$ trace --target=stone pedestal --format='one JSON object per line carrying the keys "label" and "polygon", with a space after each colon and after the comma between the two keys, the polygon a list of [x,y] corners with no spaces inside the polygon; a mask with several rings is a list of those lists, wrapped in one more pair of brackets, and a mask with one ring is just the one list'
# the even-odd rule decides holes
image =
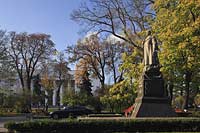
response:
{"label": "stone pedestal", "polygon": [[164,80],[160,71],[160,68],[158,67],[153,67],[146,71],[145,72],[144,71],[142,80],[141,85],[138,92],[138,96],[135,101],[135,106],[134,110],[132,114],[132,117],[172,117],[176,116],[176,114],[173,110],[170,105],[170,101],[166,90],[164,86]]}

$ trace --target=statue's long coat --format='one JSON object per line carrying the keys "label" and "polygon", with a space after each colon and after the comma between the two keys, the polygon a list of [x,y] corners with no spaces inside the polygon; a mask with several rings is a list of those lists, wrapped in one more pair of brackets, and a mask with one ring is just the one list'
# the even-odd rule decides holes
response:
{"label": "statue's long coat", "polygon": [[157,47],[157,42],[155,38],[156,37],[154,37],[150,35],[145,39],[144,46],[144,65],[147,66],[145,65],[149,65],[153,64],[153,60],[154,62],[153,57],[153,52],[154,54],[155,50],[159,49]]}

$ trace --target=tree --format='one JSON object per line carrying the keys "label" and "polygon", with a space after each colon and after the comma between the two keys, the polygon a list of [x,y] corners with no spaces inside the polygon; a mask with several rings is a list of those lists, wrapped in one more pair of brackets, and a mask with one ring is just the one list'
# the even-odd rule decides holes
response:
{"label": "tree", "polygon": [[[7,43],[7,41],[6,32],[2,30],[0,30],[0,58],[2,61],[2,59],[5,55],[5,46]],[[1,62],[1,63],[2,63],[3,62]]]}
{"label": "tree", "polygon": [[48,111],[48,106],[51,101],[50,100],[52,99],[53,91],[55,88],[55,77],[53,73],[52,74],[53,67],[52,63],[51,65],[52,62],[48,60],[44,60],[42,64],[41,73],[41,85],[42,87],[45,91],[45,110]]}
{"label": "tree", "polygon": [[75,76],[73,77],[75,77],[75,81],[76,85],[80,88],[80,93],[83,93],[89,96],[92,96],[92,88],[91,90],[92,84],[90,79],[89,68],[88,70],[89,64],[88,66],[87,62],[82,59],[76,64]]}
{"label": "tree", "polygon": [[92,96],[92,91],[91,86],[92,88],[91,80],[89,78],[89,74],[86,70],[83,76],[79,85],[80,91],[80,93],[86,94],[88,96]]}
{"label": "tree", "polygon": [[[14,67],[19,77],[23,91],[27,90],[30,96],[31,86],[31,81],[33,77],[35,71],[39,64],[40,60],[42,60],[42,58],[46,58],[51,55],[54,49],[54,44],[51,40],[49,35],[43,34],[32,34],[22,33],[18,34],[14,32],[11,32],[9,35],[9,45],[6,46],[6,51],[10,58],[13,63],[14,61]],[[31,110],[31,99],[29,98],[28,100],[30,108]]]}
{"label": "tree", "polygon": [[[200,48],[200,44],[199,39],[200,32],[199,28],[200,22],[200,2],[197,0],[174,0],[168,1],[156,0],[154,6],[154,8],[157,15],[154,22],[152,26],[158,37],[162,43],[161,52],[160,59],[161,57],[161,64],[163,64],[163,72],[167,75],[165,76],[171,75],[175,77],[179,76],[184,80],[177,80],[175,78],[167,77],[171,81],[175,80],[174,82],[179,82],[184,87],[185,99],[185,104],[184,108],[188,109],[189,99],[191,93],[194,89],[198,88],[199,84],[196,80],[200,73],[200,52],[199,54]],[[195,85],[192,87],[190,86]]]}
{"label": "tree", "polygon": [[68,66],[68,62],[65,61],[64,57],[64,53],[60,52],[59,52],[57,56],[57,59],[55,60],[54,71],[54,76],[58,79],[57,92],[57,104],[59,107],[60,108],[60,91],[62,84],[63,86],[64,81],[68,79],[70,75],[69,72],[70,68]]}
{"label": "tree", "polygon": [[36,95],[40,95],[41,93],[41,81],[39,73],[38,75],[34,76],[33,79],[33,91]]}
{"label": "tree", "polygon": [[[74,21],[78,22],[83,26],[86,31],[91,30],[95,32],[107,34],[112,34],[117,37],[131,44],[136,48],[141,50],[142,48],[140,45],[135,42],[135,38],[140,38],[139,32],[143,31],[149,27],[149,25],[148,20],[155,16],[154,15],[153,12],[149,6],[153,4],[155,2],[152,0],[99,0],[90,0],[88,5],[84,3],[76,10],[71,14],[71,16]],[[134,39],[132,35],[136,35],[134,37]]]}
{"label": "tree", "polygon": [[88,62],[83,59],[80,59],[76,64],[74,78],[75,78],[75,82],[78,86],[81,82],[83,76],[84,77],[86,72],[90,71],[89,70],[89,64],[86,63]]}
{"label": "tree", "polygon": [[83,106],[88,105],[88,101],[87,97],[84,97],[86,96],[80,93],[78,93],[72,90],[68,90],[65,95],[64,98],[63,103],[64,101],[64,105],[70,106],[81,105],[85,105]]}
{"label": "tree", "polygon": [[10,60],[5,48],[8,44],[8,38],[6,34],[6,31],[0,30],[0,78],[3,79],[8,80],[9,77],[13,76],[15,72],[14,72],[13,68],[13,64]]}
{"label": "tree", "polygon": [[107,50],[107,55],[108,59],[107,59],[106,63],[109,73],[112,73],[113,77],[113,80],[115,84],[118,82],[122,81],[123,80],[123,76],[124,72],[122,69],[122,71],[118,71],[120,70],[118,69],[122,63],[122,53],[127,52],[127,49],[125,48],[125,44],[119,42],[115,43],[113,43],[110,41],[106,42],[105,41],[106,52]]}
{"label": "tree", "polygon": [[75,83],[80,90],[78,93],[79,97],[81,97],[81,99],[84,99],[85,105],[89,105],[94,107],[95,109],[98,103],[97,100],[94,96],[92,92],[92,84],[90,79],[91,77],[89,69],[89,64],[88,66],[87,62],[82,59],[76,64],[75,75],[74,74],[75,79]]}
{"label": "tree", "polygon": [[[141,74],[141,72],[138,77],[138,73],[142,70],[142,64],[143,49],[142,42],[144,39],[144,32],[151,27],[149,22],[155,17],[155,12],[150,7],[154,2],[154,0],[98,0],[94,0],[96,1],[91,0],[88,5],[86,4],[81,5],[80,8],[74,11],[71,16],[73,20],[81,24],[86,31],[95,32],[100,35],[108,37],[110,35],[112,35],[119,39],[123,40],[125,42],[125,46],[131,44],[133,47],[127,46],[128,50],[126,51],[127,53],[123,55],[124,61],[120,67],[120,73],[117,77],[115,69],[117,64],[118,65],[122,63],[118,64],[116,60],[118,55],[114,56],[109,56],[109,59],[107,63],[108,67],[113,73],[114,81],[115,83],[121,80],[125,78],[131,84],[139,85],[138,81]],[[112,46],[107,50],[110,50],[110,55],[112,54],[113,47]],[[113,46],[119,47],[114,44]],[[117,81],[118,76],[120,77]],[[122,77],[123,74],[123,78]]]}
{"label": "tree", "polygon": [[44,100],[45,96],[44,91],[42,91],[41,79],[39,74],[38,74],[34,76],[33,77],[33,97],[32,95],[33,99],[33,104],[37,105],[38,109],[42,103],[44,106]]}
{"label": "tree", "polygon": [[136,92],[139,90],[141,83],[141,79],[142,75],[141,75],[143,72],[143,68],[144,66],[141,60],[142,60],[142,53],[138,50],[134,50],[133,52],[129,53],[123,53],[122,57],[123,63],[119,69],[124,71],[124,78],[125,82],[131,84],[129,85],[133,86],[133,89],[137,89],[133,91]]}
{"label": "tree", "polygon": [[91,71],[92,74],[98,78],[101,84],[101,87],[104,88],[105,84],[105,75],[106,57],[107,59],[104,44],[100,42],[100,41],[97,36],[97,35],[94,34],[89,37],[87,37],[83,40],[82,41],[78,41],[77,45],[70,47],[67,48],[67,52],[72,54],[72,55],[69,59],[73,62],[79,61],[82,60],[86,63],[87,63],[88,70]]}
{"label": "tree", "polygon": [[[6,51],[9,55],[12,61],[15,62],[14,66],[17,72],[20,79],[21,83],[23,89],[27,88],[29,91],[31,88],[31,80],[36,69],[39,63],[39,62],[42,58],[46,58],[50,55],[51,55],[54,49],[54,43],[50,40],[50,36],[45,34],[32,34],[22,33],[18,34],[14,32],[11,32],[10,35],[10,41]],[[25,81],[24,79],[25,77]]]}

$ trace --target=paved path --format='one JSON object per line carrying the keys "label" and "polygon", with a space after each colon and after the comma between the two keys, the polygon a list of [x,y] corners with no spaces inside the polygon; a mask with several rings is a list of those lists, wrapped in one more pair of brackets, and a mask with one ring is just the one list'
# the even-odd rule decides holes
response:
{"label": "paved path", "polygon": [[26,116],[17,116],[13,117],[0,117],[0,133],[4,133],[8,131],[6,130],[8,129],[4,128],[4,124],[7,122],[12,121],[17,122],[27,120]]}

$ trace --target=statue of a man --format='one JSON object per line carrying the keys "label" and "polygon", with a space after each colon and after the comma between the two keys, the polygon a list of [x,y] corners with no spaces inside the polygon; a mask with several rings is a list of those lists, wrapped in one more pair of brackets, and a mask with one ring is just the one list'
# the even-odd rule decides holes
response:
{"label": "statue of a man", "polygon": [[145,69],[146,71],[148,67],[155,66],[159,65],[159,62],[157,54],[158,48],[157,41],[155,37],[151,35],[151,31],[148,31],[147,34],[147,36],[144,42],[144,61]]}

